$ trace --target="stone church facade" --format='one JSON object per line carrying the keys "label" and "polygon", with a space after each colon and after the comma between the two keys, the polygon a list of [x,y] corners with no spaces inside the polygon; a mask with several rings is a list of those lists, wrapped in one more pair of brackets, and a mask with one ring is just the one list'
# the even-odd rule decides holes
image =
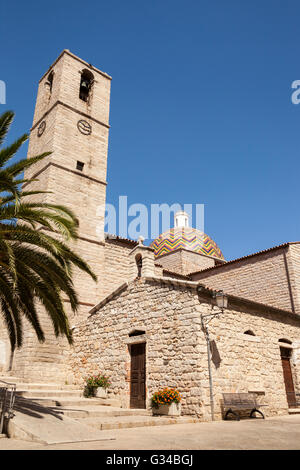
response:
{"label": "stone church facade", "polygon": [[200,317],[217,311],[215,293],[222,290],[228,298],[228,307],[209,323],[209,344],[212,367],[213,393],[216,415],[221,418],[222,392],[253,392],[268,406],[264,409],[267,415],[286,413],[289,407],[294,406],[300,389],[300,242],[289,243],[227,262],[217,244],[207,235],[189,226],[186,213],[176,213],[174,227],[163,233],[148,247],[141,242],[107,235],[103,232],[107,182],[106,178],[111,77],[65,49],[40,80],[28,152],[28,157],[50,150],[51,154],[26,174],[39,180],[30,184],[30,190],[42,188],[52,192],[42,195],[44,201],[63,204],[73,209],[79,220],[79,238],[73,247],[90,265],[99,278],[97,285],[81,272],[75,272],[74,284],[80,298],[80,308],[77,316],[72,316],[67,301],[65,307],[73,327],[74,346],[69,347],[64,339],[54,337],[50,321],[39,307],[47,342],[39,344],[30,328],[26,326],[24,346],[10,359],[5,328],[0,328],[0,370],[32,380],[82,384],[88,374],[101,372],[109,375],[111,382],[109,392],[125,407],[149,407],[152,393],[164,386],[176,387],[181,392],[183,413],[209,419],[211,390],[209,384],[207,343]]}

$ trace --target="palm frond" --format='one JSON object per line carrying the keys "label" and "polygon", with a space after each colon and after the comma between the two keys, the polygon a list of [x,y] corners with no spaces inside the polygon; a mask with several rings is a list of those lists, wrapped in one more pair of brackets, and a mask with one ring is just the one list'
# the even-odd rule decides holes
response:
{"label": "palm frond", "polygon": [[[55,336],[64,335],[72,345],[72,334],[64,305],[65,301],[69,302],[73,312],[77,311],[79,302],[73,281],[73,266],[97,280],[96,276],[87,263],[68,246],[68,240],[78,240],[78,221],[74,212],[65,206],[33,200],[29,198],[44,194],[49,191],[21,191],[21,183],[37,181],[37,177],[22,177],[21,173],[50,154],[46,152],[38,156],[12,163],[11,160],[27,139],[25,134],[16,141],[0,151],[0,222],[0,311],[8,332],[12,350],[22,345],[23,335],[22,317],[28,320],[35,332],[39,341],[44,341],[45,338],[39,317],[40,311],[37,307],[37,303],[43,306],[52,323]],[[3,143],[14,117],[14,112],[8,111],[0,116],[0,147]]]}
{"label": "palm frond", "polygon": [[12,122],[14,118],[14,114],[13,112],[8,110],[1,115],[0,116],[0,146],[2,145],[4,141],[9,129]]}

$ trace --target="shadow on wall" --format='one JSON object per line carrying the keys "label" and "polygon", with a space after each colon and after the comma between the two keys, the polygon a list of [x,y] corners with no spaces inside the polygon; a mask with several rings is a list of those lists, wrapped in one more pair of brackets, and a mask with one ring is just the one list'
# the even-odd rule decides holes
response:
{"label": "shadow on wall", "polygon": [[219,368],[222,360],[217,347],[215,340],[211,340],[210,343],[211,359],[216,368]]}

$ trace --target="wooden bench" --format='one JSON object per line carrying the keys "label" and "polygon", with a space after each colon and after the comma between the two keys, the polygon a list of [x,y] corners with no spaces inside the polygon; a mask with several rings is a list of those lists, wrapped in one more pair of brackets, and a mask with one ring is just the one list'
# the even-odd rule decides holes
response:
{"label": "wooden bench", "polygon": [[223,401],[224,411],[227,409],[224,419],[226,420],[228,415],[231,414],[235,415],[236,419],[240,421],[240,417],[237,411],[246,410],[251,410],[250,414],[250,418],[255,417],[255,413],[259,413],[264,420],[264,415],[258,408],[267,405],[262,405],[257,403],[256,395],[249,393],[223,393]]}

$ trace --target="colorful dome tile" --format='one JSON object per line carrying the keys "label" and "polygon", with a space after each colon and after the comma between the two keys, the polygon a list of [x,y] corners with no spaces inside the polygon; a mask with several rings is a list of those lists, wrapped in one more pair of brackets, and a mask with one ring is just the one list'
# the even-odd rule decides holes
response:
{"label": "colorful dome tile", "polygon": [[202,254],[224,260],[224,257],[221,251],[215,242],[206,234],[194,228],[188,227],[176,227],[164,232],[149,245],[154,249],[155,258],[182,248]]}

